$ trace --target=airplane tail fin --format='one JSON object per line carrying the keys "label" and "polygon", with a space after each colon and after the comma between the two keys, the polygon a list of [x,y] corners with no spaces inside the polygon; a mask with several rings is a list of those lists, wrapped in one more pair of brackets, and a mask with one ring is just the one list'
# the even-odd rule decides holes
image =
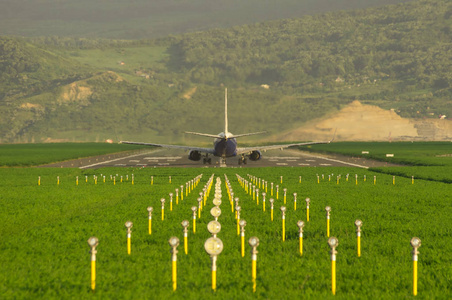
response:
{"label": "airplane tail fin", "polygon": [[225,127],[224,132],[226,135],[229,131],[228,130],[228,123],[227,106],[227,88],[225,88]]}

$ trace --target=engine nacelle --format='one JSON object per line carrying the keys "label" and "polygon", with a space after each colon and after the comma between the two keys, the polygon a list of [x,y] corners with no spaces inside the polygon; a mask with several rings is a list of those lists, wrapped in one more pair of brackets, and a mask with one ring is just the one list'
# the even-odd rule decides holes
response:
{"label": "engine nacelle", "polygon": [[258,150],[254,150],[256,151],[252,151],[249,155],[250,156],[248,156],[251,161],[256,161],[261,159],[262,155],[260,151]]}
{"label": "engine nacelle", "polygon": [[188,158],[193,161],[198,161],[200,160],[202,156],[201,152],[195,150],[191,150],[189,153],[189,154]]}

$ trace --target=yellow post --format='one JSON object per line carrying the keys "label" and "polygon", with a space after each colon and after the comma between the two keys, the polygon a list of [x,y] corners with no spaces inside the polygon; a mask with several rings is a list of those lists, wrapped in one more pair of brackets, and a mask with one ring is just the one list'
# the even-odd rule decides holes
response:
{"label": "yellow post", "polygon": [[131,184],[134,185],[134,174],[132,174],[132,177]]}
{"label": "yellow post", "polygon": [[393,176],[393,185],[395,185],[395,176]]}
{"label": "yellow post", "polygon": [[359,258],[361,255],[361,231],[362,221],[358,219],[355,222],[356,229],[357,235],[357,254]]}
{"label": "yellow post", "polygon": [[187,220],[183,220],[181,224],[183,226],[184,240],[184,251],[187,256],[188,253],[188,231],[189,221]]}
{"label": "yellow post", "polygon": [[162,199],[160,200],[162,205],[161,210],[161,219],[163,222],[164,218],[164,208],[165,200],[164,198],[160,198]]}
{"label": "yellow post", "polygon": [[176,237],[172,237],[169,239],[169,243],[172,249],[171,251],[172,255],[172,282],[173,290],[174,292],[177,288],[177,256],[178,250],[177,252],[177,247],[179,244],[180,243],[178,238]]}
{"label": "yellow post", "polygon": [[303,253],[303,232],[304,222],[301,220],[300,219],[297,223],[297,225],[299,228],[299,247],[300,257]]}
{"label": "yellow post", "polygon": [[301,183],[301,176],[299,176],[299,183]]}
{"label": "yellow post", "polygon": [[40,186],[41,182],[41,178],[42,177],[38,176],[38,186]]}
{"label": "yellow post", "polygon": [[280,176],[280,182],[282,185],[283,181],[283,176]]}
{"label": "yellow post", "polygon": [[374,186],[376,183],[376,176],[374,176]]}
{"label": "yellow post", "polygon": [[253,292],[257,291],[256,290],[256,284],[257,272],[256,268],[257,262],[257,256],[258,250],[257,252],[257,247],[259,244],[259,239],[256,237],[251,237],[249,240],[249,245],[251,246],[252,250],[251,252],[252,256],[252,274]]}
{"label": "yellow post", "polygon": [[96,252],[97,254],[96,248],[98,244],[98,239],[95,237],[91,237],[88,239],[88,243],[91,248],[91,252],[90,250],[91,256],[91,288],[94,292],[95,289],[96,281]]}
{"label": "yellow post", "polygon": [[306,202],[307,212],[306,210],[307,216],[307,221],[308,223],[310,219],[309,216],[309,212],[310,198],[306,198],[305,200]]}
{"label": "yellow post", "polygon": [[173,194],[171,193],[169,194],[170,198],[170,211],[172,211],[173,205],[172,204],[173,200],[172,202]]}
{"label": "yellow post", "polygon": [[147,209],[149,213],[148,222],[148,232],[150,236],[152,233],[152,217],[153,207],[148,207]]}
{"label": "yellow post", "polygon": [[197,208],[198,207],[195,206],[191,207],[191,208],[193,212],[193,233],[196,233],[196,214]]}
{"label": "yellow post", "polygon": [[271,210],[271,221],[273,221],[273,216],[274,204],[274,200],[275,199],[271,198],[269,200],[271,207],[270,206]]}
{"label": "yellow post", "polygon": [[331,208],[332,207],[328,206],[324,209],[326,210],[327,224],[327,237],[331,236],[330,235],[330,216]]}
{"label": "yellow post", "polygon": [[265,213],[266,207],[266,193],[262,193],[262,198],[263,210]]}
{"label": "yellow post", "polygon": [[412,178],[411,183],[414,184],[414,176],[412,176]]}
{"label": "yellow post", "polygon": [[151,175],[151,185],[153,185],[154,179],[153,175],[152,177]]}
{"label": "yellow post", "polygon": [[58,175],[57,177],[57,185],[59,185],[60,181],[60,179]]}
{"label": "yellow post", "polygon": [[297,193],[293,193],[294,197],[294,211],[296,211],[296,207],[297,197]]}
{"label": "yellow post", "polygon": [[131,228],[133,227],[133,223],[131,221],[127,221],[125,224],[125,226],[127,229],[127,252],[130,256],[131,252]]}
{"label": "yellow post", "polygon": [[336,247],[338,246],[338,242],[337,238],[333,237],[331,237],[328,239],[328,243],[331,249],[330,253],[331,255],[331,268],[332,288],[332,292],[334,296],[336,293],[336,253],[337,255]]}
{"label": "yellow post", "polygon": [[287,207],[283,206],[279,209],[281,209],[282,215],[282,241],[285,241],[285,216],[286,208]]}
{"label": "yellow post", "polygon": [[417,290],[418,286],[417,284],[418,278],[418,256],[419,252],[418,249],[421,245],[421,241],[418,237],[413,237],[410,242],[413,248],[413,253],[412,251],[413,257],[413,295],[416,296],[418,292]]}
{"label": "yellow post", "polygon": [[79,183],[79,179],[77,175],[76,177],[76,183],[77,187]]}

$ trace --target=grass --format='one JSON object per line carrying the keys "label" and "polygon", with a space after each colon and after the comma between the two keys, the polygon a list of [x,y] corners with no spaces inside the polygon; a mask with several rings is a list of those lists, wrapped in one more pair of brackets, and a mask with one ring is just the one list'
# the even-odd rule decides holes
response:
{"label": "grass", "polygon": [[[416,179],[414,185],[409,178],[397,177],[393,186],[392,176],[354,168],[261,168],[245,169],[109,168],[94,170],[35,168],[0,168],[1,179],[0,216],[5,223],[0,230],[3,242],[0,249],[0,293],[4,299],[23,298],[43,299],[80,298],[138,298],[203,299],[212,297],[249,299],[254,298],[332,298],[330,287],[330,261],[326,234],[325,205],[332,206],[331,233],[339,239],[337,270],[337,297],[345,299],[384,298],[406,298],[411,296],[411,237],[419,236],[422,241],[419,258],[419,296],[427,298],[441,298],[451,293],[449,282],[452,277],[449,238],[452,230],[446,224],[451,223],[452,210],[449,204],[450,185]],[[210,287],[210,259],[202,246],[209,235],[205,227],[212,218],[209,213],[212,206],[213,190],[208,198],[206,207],[197,223],[197,232],[193,235],[191,206],[196,205],[198,194],[213,172],[222,180],[221,231],[218,235],[226,246],[218,258],[218,290],[214,294]],[[281,241],[281,219],[282,191],[276,204],[272,223],[268,203],[266,212],[262,212],[262,198],[259,206],[240,186],[235,173],[248,180],[250,172],[257,177],[287,188],[286,242]],[[245,257],[240,257],[240,241],[224,182],[224,173],[228,177],[235,196],[240,198],[241,218],[246,220],[246,241],[253,235],[260,239],[257,262],[257,293],[252,293],[250,250],[247,244]],[[183,237],[180,222],[184,219],[189,220],[189,255],[184,255],[182,244],[178,249],[178,289],[173,293],[171,286],[171,255],[168,240],[170,236]],[[177,187],[202,173],[203,177],[198,186],[169,212],[168,201],[165,207],[165,221],[161,221],[161,200]],[[97,259],[97,285],[95,294],[90,291],[89,257],[87,239],[96,235],[99,239]],[[297,219],[307,220],[304,199],[311,197],[310,222],[305,226],[303,256],[299,256]],[[354,220],[358,218],[363,219],[362,257],[356,257],[356,238]],[[132,220],[132,255],[126,253],[126,230],[124,222]],[[148,216],[146,206],[154,206],[152,235],[147,234]],[[114,185],[109,176],[117,174],[121,176],[129,175],[129,180]],[[93,181],[93,175],[107,175],[106,183]],[[353,180],[345,181],[345,174],[358,174],[358,185]],[[297,211],[293,209],[293,192],[298,192]],[[88,183],[82,180],[76,185],[75,176],[88,176]],[[339,185],[335,180],[337,174],[343,174]],[[315,174],[326,175],[317,183]],[[41,186],[37,185],[37,176],[41,176]],[[328,181],[328,174],[333,174],[334,180]],[[150,176],[154,176],[154,185],[150,185]],[[376,186],[371,179],[375,174],[377,181]],[[136,181],[131,185],[131,174]],[[61,176],[57,186],[56,176]],[[362,175],[368,175],[365,183]],[[172,184],[167,180],[172,175]]]}
{"label": "grass", "polygon": [[134,146],[122,144],[94,143],[50,143],[48,144],[0,144],[0,151],[1,155],[0,166],[33,166],[72,159],[125,151],[131,151],[138,148]]}

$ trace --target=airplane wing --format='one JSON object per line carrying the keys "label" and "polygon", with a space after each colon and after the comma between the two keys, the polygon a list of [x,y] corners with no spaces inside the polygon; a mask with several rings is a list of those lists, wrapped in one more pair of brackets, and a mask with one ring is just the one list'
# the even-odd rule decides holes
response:
{"label": "airplane wing", "polygon": [[237,150],[237,155],[246,154],[251,153],[251,152],[256,150],[260,151],[273,150],[278,149],[282,150],[286,148],[297,146],[302,146],[320,144],[328,144],[332,142],[332,139],[331,141],[321,142],[314,142],[294,143],[290,144],[270,145],[263,146],[249,147],[238,147]]}
{"label": "airplane wing", "polygon": [[167,148],[179,149],[184,150],[189,150],[187,151],[193,150],[205,153],[214,154],[214,149],[212,148],[193,147],[191,146],[173,145],[161,144],[147,143],[137,142],[123,141],[118,142],[121,144],[129,144],[140,145],[151,146]]}

